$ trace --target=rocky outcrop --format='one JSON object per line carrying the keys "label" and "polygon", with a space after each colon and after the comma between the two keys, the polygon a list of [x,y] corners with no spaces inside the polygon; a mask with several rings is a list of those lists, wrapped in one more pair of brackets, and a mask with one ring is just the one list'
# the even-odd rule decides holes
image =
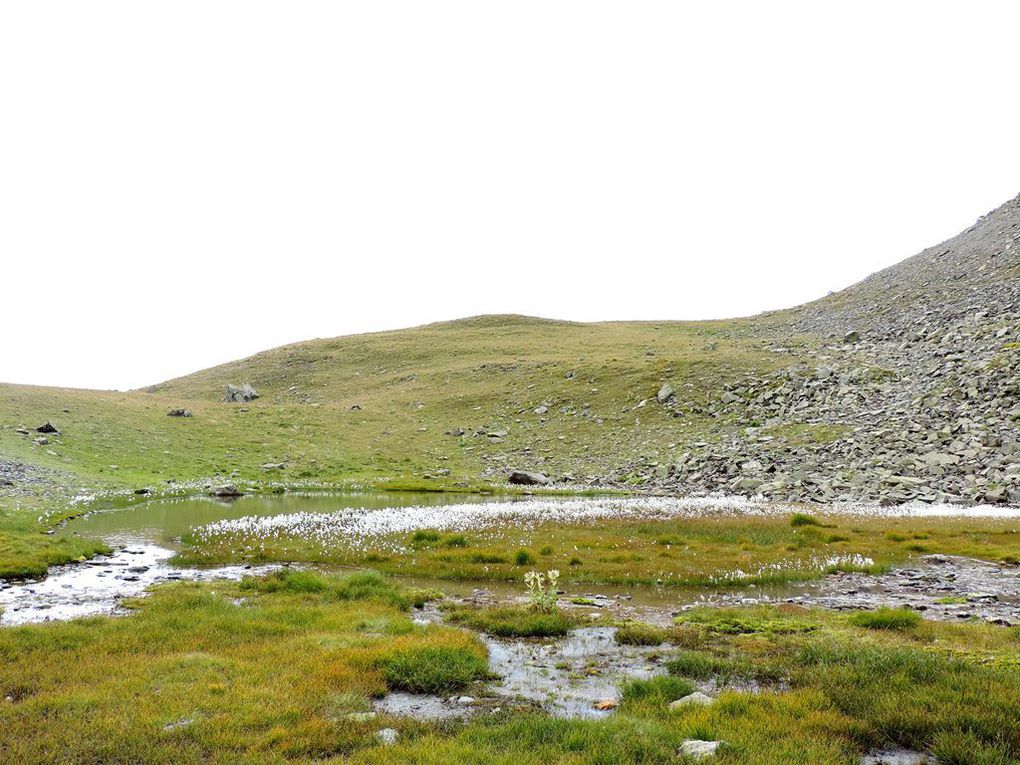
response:
{"label": "rocky outcrop", "polygon": [[221,400],[226,403],[244,403],[259,398],[259,394],[251,385],[247,384],[236,386],[228,384],[226,387],[225,397]]}

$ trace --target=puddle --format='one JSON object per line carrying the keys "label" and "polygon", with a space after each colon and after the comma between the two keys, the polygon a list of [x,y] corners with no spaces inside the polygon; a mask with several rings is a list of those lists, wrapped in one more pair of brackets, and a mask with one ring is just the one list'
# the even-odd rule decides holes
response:
{"label": "puddle", "polygon": [[915,751],[898,749],[899,750],[884,750],[873,752],[863,757],[860,761],[860,765],[937,765],[937,760],[929,755]]}
{"label": "puddle", "polygon": [[263,567],[231,566],[207,569],[176,568],[167,564],[174,551],[151,544],[134,544],[107,556],[100,556],[85,562],[54,567],[46,578],[38,581],[28,580],[5,584],[0,591],[0,625],[7,626],[127,612],[120,605],[121,599],[143,595],[148,587],[163,582],[183,580],[239,579],[243,576],[266,573],[281,566],[277,565]]}
{"label": "puddle", "polygon": [[445,698],[434,695],[420,695],[400,692],[389,694],[373,703],[373,710],[380,713],[409,717],[420,720],[465,720],[481,711],[493,709],[490,704],[470,696],[456,696]]}
{"label": "puddle", "polygon": [[605,716],[611,713],[595,709],[595,704],[604,699],[619,699],[621,686],[631,679],[646,679],[666,672],[651,659],[663,650],[657,647],[618,645],[614,638],[616,629],[609,627],[590,627],[573,630],[565,638],[542,640],[506,640],[481,636],[489,651],[490,670],[503,679],[492,685],[490,690],[497,695],[512,699],[524,699],[536,703],[555,716],[577,718],[589,718]]}

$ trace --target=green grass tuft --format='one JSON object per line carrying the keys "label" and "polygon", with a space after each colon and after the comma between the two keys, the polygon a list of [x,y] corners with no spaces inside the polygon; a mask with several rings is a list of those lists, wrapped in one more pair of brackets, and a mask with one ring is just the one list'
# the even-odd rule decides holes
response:
{"label": "green grass tuft", "polygon": [[488,676],[488,663],[476,652],[466,648],[437,646],[433,647],[412,647],[396,651],[380,659],[378,663],[389,689],[414,693],[439,694],[462,690],[469,685]]}
{"label": "green grass tuft", "polygon": [[567,613],[559,609],[548,614],[523,607],[504,606],[487,609],[477,609],[462,607],[448,610],[447,615],[451,622],[479,630],[498,637],[556,637],[565,635],[575,624],[575,620]]}
{"label": "green grass tuft", "polygon": [[854,614],[849,620],[856,626],[872,629],[885,630],[912,630],[921,624],[922,618],[917,612],[902,608],[881,607],[873,611],[867,611]]}

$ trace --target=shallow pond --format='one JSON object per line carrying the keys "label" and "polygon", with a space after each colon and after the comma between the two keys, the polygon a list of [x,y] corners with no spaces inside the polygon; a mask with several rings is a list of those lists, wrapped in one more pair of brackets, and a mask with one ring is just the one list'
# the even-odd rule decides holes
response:
{"label": "shallow pond", "polygon": [[[495,501],[493,496],[429,492],[347,492],[343,493],[290,493],[275,495],[249,495],[233,499],[198,497],[152,501],[130,507],[90,513],[70,520],[58,530],[57,536],[87,536],[122,544],[147,543],[173,548],[180,544],[180,539],[192,529],[218,521],[246,518],[265,518],[305,513],[331,513],[348,509],[362,509],[369,510],[415,506],[434,507],[458,504],[477,504]],[[509,501],[528,501],[525,497]]]}

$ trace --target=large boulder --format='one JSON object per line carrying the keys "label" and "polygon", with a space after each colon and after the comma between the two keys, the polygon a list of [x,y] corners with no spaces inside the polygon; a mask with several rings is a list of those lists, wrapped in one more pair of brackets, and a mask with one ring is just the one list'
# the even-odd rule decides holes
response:
{"label": "large boulder", "polygon": [[551,483],[550,479],[542,473],[521,471],[513,471],[508,478],[508,483],[516,485],[547,485]]}
{"label": "large boulder", "polygon": [[251,385],[247,384],[236,386],[228,384],[226,387],[226,392],[222,402],[231,403],[244,403],[259,398],[259,395]]}
{"label": "large boulder", "polygon": [[242,497],[245,493],[232,484],[226,484],[214,487],[210,490],[210,494],[215,497],[224,498]]}

